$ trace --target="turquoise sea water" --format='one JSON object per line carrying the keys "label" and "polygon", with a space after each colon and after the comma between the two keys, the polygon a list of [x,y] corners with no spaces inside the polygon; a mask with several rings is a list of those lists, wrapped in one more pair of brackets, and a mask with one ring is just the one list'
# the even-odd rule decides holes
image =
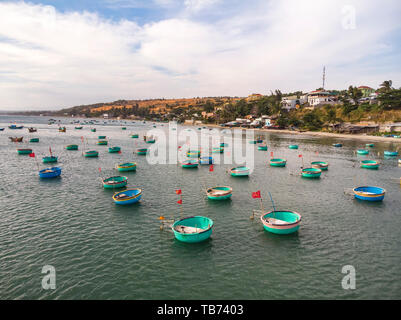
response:
{"label": "turquoise sea water", "polygon": [[[0,116],[0,128],[7,127],[0,135],[0,299],[399,299],[401,295],[401,168],[397,165],[398,158],[383,159],[383,150],[401,150],[401,143],[376,143],[370,155],[365,157],[355,155],[355,150],[365,148],[365,141],[265,133],[269,152],[255,151],[255,169],[250,178],[231,178],[227,171],[234,165],[216,165],[212,174],[206,166],[187,171],[176,165],[149,165],[144,157],[133,154],[134,149],[145,146],[143,136],[154,123],[126,122],[126,132],[116,122],[109,125],[96,125],[97,133],[90,132],[90,125],[84,125],[83,130],[75,130],[69,119],[60,119],[67,127],[67,133],[59,133],[56,125],[47,125],[48,117],[12,117]],[[183,211],[185,215],[204,215],[214,220],[214,227],[211,239],[196,245],[177,242],[171,230],[160,231],[159,216],[178,217],[179,213],[175,189],[183,189]],[[251,198],[251,192],[262,190],[264,208],[271,210],[270,191],[278,209],[295,210],[303,216],[299,233],[288,236],[279,236],[265,232],[259,219],[249,220],[253,209],[259,209],[259,201]],[[126,173],[129,187],[140,187],[144,192],[139,204],[125,207],[115,205],[111,198],[113,191],[103,189],[100,178],[116,175],[115,164],[129,161],[137,161],[137,173]],[[40,137],[40,143],[23,143],[33,149],[42,169],[41,157],[48,155],[50,146],[53,154],[59,156],[59,165],[63,170],[61,179],[39,180],[36,159],[16,154],[16,144],[9,142],[8,136],[23,136],[26,142],[31,137]],[[364,185],[383,186],[387,191],[384,203],[367,203],[356,200],[349,194],[349,189]],[[318,160],[329,161],[330,167],[319,180],[302,179],[299,175],[301,163],[301,153],[305,164]],[[233,187],[232,201],[214,202],[207,199],[203,187],[225,185]],[[340,272],[346,264],[356,268],[356,291],[342,290],[341,282],[345,275]],[[42,290],[42,268],[47,264],[56,268],[56,290]],[[363,159],[379,159],[382,164],[378,171],[360,169],[359,161]],[[273,150],[274,157],[287,158],[287,168],[269,168],[268,160]],[[27,130],[9,130],[7,126],[15,121],[24,125],[37,127],[39,132],[30,134]],[[82,135],[85,142],[85,149],[99,150],[99,159],[87,159],[82,156]],[[109,146],[96,145],[98,135],[107,135]],[[108,147],[113,145],[122,147],[122,154],[107,153]],[[66,144],[80,144],[80,151],[65,151]],[[345,146],[339,149],[331,147],[334,142],[342,142]],[[140,133],[140,139],[130,139],[129,133]],[[289,144],[299,144],[299,150],[288,150]],[[158,128],[168,131],[168,125],[157,124]],[[179,132],[187,127],[178,127]]]}

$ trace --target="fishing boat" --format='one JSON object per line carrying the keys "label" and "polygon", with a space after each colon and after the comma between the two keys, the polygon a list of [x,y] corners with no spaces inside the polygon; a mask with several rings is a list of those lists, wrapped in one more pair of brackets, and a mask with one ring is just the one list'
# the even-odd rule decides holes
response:
{"label": "fishing boat", "polygon": [[252,140],[248,142],[250,143],[248,144],[255,144],[256,145],[258,143],[257,140]]}
{"label": "fishing boat", "polygon": [[80,126],[79,127],[75,127],[76,130],[80,130],[84,127]]}
{"label": "fishing boat", "polygon": [[87,151],[84,153],[84,157],[91,158],[98,157],[99,153],[96,151]]}
{"label": "fishing boat", "polygon": [[57,130],[60,132],[66,132],[66,127],[61,127]]}
{"label": "fishing boat", "polygon": [[9,129],[23,129],[23,126],[18,126],[14,124],[12,125],[11,126],[10,124]]}
{"label": "fishing boat", "polygon": [[261,221],[265,230],[272,233],[277,234],[291,234],[296,232],[299,230],[301,221],[302,218],[300,214],[292,211],[272,211],[261,216]]}
{"label": "fishing boat", "polygon": [[372,148],[376,145],[372,144],[366,144],[366,147],[368,147]]}
{"label": "fishing boat", "polygon": [[110,177],[102,180],[103,186],[104,188],[108,189],[121,188],[126,186],[127,184],[128,178],[124,176],[116,176],[114,177]]}
{"label": "fishing boat", "polygon": [[79,146],[78,148],[78,145],[72,144],[73,145],[68,145],[66,146],[66,150],[78,150]]}
{"label": "fishing boat", "polygon": [[6,129],[4,128],[0,128],[0,131],[4,131]]}
{"label": "fishing boat", "polygon": [[201,216],[197,216],[193,217],[189,217],[181,219],[177,221],[172,225],[172,229],[174,233],[176,239],[182,242],[189,243],[198,243],[209,239],[212,233],[213,221],[209,218]]}
{"label": "fishing boat", "polygon": [[190,159],[186,160],[184,160],[181,164],[182,168],[197,168],[199,164],[198,160]]}
{"label": "fishing boat", "polygon": [[136,163],[132,162],[128,162],[130,163],[125,163],[116,165],[116,169],[120,172],[136,171],[136,165],[137,167]]}
{"label": "fishing boat", "polygon": [[224,148],[220,147],[216,148],[214,148],[212,149],[212,153],[224,153]]}
{"label": "fishing boat", "polygon": [[146,140],[146,143],[150,144],[154,144],[156,141],[154,138],[150,138],[152,139]]}
{"label": "fishing boat", "polygon": [[126,130],[127,128],[126,127],[122,127],[122,130]]}
{"label": "fishing boat", "polygon": [[232,168],[230,171],[231,176],[236,177],[245,177],[249,176],[250,172],[250,168],[246,167],[239,167],[235,168]]}
{"label": "fishing boat", "polygon": [[31,138],[29,142],[32,143],[38,143],[39,142],[39,138]]}
{"label": "fishing boat", "polygon": [[393,157],[398,156],[398,152],[396,151],[384,151],[384,155],[389,157]]}
{"label": "fishing boat", "polygon": [[92,128],[91,131],[92,132],[96,132],[98,130],[96,128]]}
{"label": "fishing boat", "polygon": [[130,189],[115,193],[112,197],[115,203],[121,205],[127,205],[132,204],[138,202],[141,198],[142,194],[142,190],[140,189]]}
{"label": "fishing boat", "polygon": [[360,155],[368,155],[369,154],[369,150],[361,149],[359,150],[357,150],[357,154]]}
{"label": "fishing boat", "polygon": [[199,161],[200,165],[210,165],[214,163],[213,157],[207,156],[202,156],[204,157],[200,157]]}
{"label": "fishing boat", "polygon": [[285,167],[287,162],[285,159],[271,159],[270,162],[270,166],[273,167]]}
{"label": "fishing boat", "polygon": [[232,197],[232,188],[227,186],[222,186],[220,187],[215,187],[207,189],[206,192],[209,200],[226,200]]}
{"label": "fishing boat", "polygon": [[268,150],[268,146],[266,145],[260,145],[259,147],[258,145],[258,150],[261,151],[267,151]]}
{"label": "fishing boat", "polygon": [[139,135],[137,134],[133,134],[129,137],[134,138],[139,138]]}
{"label": "fishing boat", "polygon": [[54,167],[45,169],[39,171],[39,177],[45,179],[51,178],[55,178],[60,176],[62,171],[61,168],[57,167]]}
{"label": "fishing boat", "polygon": [[334,147],[339,148],[343,146],[342,144],[338,143],[337,144],[333,144]]}
{"label": "fishing boat", "polygon": [[372,170],[378,169],[380,165],[378,161],[370,160],[363,160],[365,161],[361,161],[361,167],[367,169],[374,169]]}
{"label": "fishing boat", "polygon": [[22,142],[23,141],[23,137],[17,138],[19,137],[9,137],[9,139],[13,142]]}
{"label": "fishing boat", "polygon": [[99,141],[100,140],[102,140],[106,139],[106,136],[98,136]]}
{"label": "fishing boat", "polygon": [[146,148],[141,148],[136,150],[137,155],[147,155],[148,151],[148,149]]}
{"label": "fishing boat", "polygon": [[373,201],[371,202],[379,201],[383,201],[386,191],[385,189],[379,187],[365,186],[363,187],[358,187],[353,189],[354,195],[355,193],[355,198],[366,201]]}
{"label": "fishing boat", "polygon": [[108,143],[108,141],[106,140],[100,140],[96,143],[99,145],[107,145]]}
{"label": "fishing boat", "polygon": [[28,128],[29,133],[37,132],[37,129],[32,127]]}
{"label": "fishing boat", "polygon": [[197,150],[188,150],[187,153],[187,157],[192,158],[199,158],[201,154],[201,151]]}
{"label": "fishing boat", "polygon": [[311,163],[312,168],[322,169],[320,170],[324,171],[327,171],[329,166],[329,163],[328,162],[320,161],[316,161]]}
{"label": "fishing boat", "polygon": [[291,149],[295,150],[299,148],[299,146],[297,145],[289,145],[289,149]]}
{"label": "fishing boat", "polygon": [[42,160],[43,163],[54,163],[58,162],[58,157],[56,156],[45,156],[47,157],[43,157]]}
{"label": "fishing boat", "polygon": [[32,153],[32,149],[26,148],[19,148],[21,149],[17,149],[17,153],[21,155],[27,155]]}
{"label": "fishing boat", "polygon": [[322,174],[322,170],[317,168],[305,168],[307,169],[303,169],[301,173],[303,178],[315,179],[320,178],[321,174]]}
{"label": "fishing boat", "polygon": [[117,153],[121,151],[121,147],[115,146],[117,147],[109,147],[108,152],[111,153]]}

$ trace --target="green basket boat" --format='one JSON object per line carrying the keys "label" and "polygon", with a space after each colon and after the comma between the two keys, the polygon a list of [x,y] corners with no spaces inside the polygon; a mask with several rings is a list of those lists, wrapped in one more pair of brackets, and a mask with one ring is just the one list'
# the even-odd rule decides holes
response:
{"label": "green basket boat", "polygon": [[189,243],[198,243],[207,240],[212,235],[213,222],[210,218],[199,216],[181,219],[177,221],[172,225],[172,229],[174,233],[176,239],[182,242]]}
{"label": "green basket boat", "polygon": [[366,144],[366,147],[369,147],[372,148],[376,146],[373,144]]}
{"label": "green basket boat", "polygon": [[136,151],[137,155],[147,155],[148,151],[148,149],[146,148],[140,148],[142,149],[137,149]]}
{"label": "green basket boat", "polygon": [[76,130],[80,130],[84,127],[80,126],[82,127],[75,127]]}
{"label": "green basket boat", "polygon": [[17,149],[17,153],[21,155],[27,155],[32,153],[32,149],[27,148],[25,149]]}
{"label": "green basket boat", "polygon": [[85,157],[90,158],[98,157],[99,153],[96,151],[86,151],[84,154]]}
{"label": "green basket boat", "polygon": [[295,150],[299,148],[299,146],[297,145],[289,145],[289,149],[291,149]]}
{"label": "green basket boat", "polygon": [[212,149],[212,153],[224,153],[224,148],[220,147],[218,148],[214,148]]}
{"label": "green basket boat", "polygon": [[270,162],[270,166],[273,167],[285,167],[287,162],[285,159],[271,159]]}
{"label": "green basket boat", "polygon": [[206,194],[207,192],[208,199],[213,200],[226,200],[231,198],[232,194],[232,188],[227,186],[224,186],[220,187],[215,187],[207,189]]}
{"label": "green basket boat", "polygon": [[380,164],[379,163],[378,161],[370,160],[363,160],[365,161],[361,161],[361,168],[376,170],[379,169]]}
{"label": "green basket boat", "polygon": [[78,150],[79,146],[78,148],[78,145],[67,145],[66,148],[66,150]]}
{"label": "green basket boat", "polygon": [[122,127],[122,130],[126,130],[127,128],[126,127]]}
{"label": "green basket boat", "polygon": [[259,147],[258,145],[258,150],[261,151],[267,151],[268,150],[268,146],[266,145],[260,145]]}
{"label": "green basket boat", "polygon": [[310,179],[316,179],[320,178],[321,174],[322,174],[322,170],[317,168],[305,168],[307,169],[303,169],[301,175],[302,173],[302,177]]}
{"label": "green basket boat", "polygon": [[236,168],[232,168],[230,171],[231,176],[236,177],[248,177],[250,174],[250,168],[246,167],[238,167]]}
{"label": "green basket boat", "polygon": [[106,136],[98,136],[98,139],[101,140],[106,139]]}
{"label": "green basket boat", "polygon": [[110,147],[108,150],[109,153],[117,153],[121,151],[121,147]]}
{"label": "green basket boat", "polygon": [[360,149],[362,150],[357,150],[357,154],[360,155],[368,155],[369,154],[369,150],[362,149],[364,150]]}
{"label": "green basket boat", "polygon": [[181,164],[182,166],[182,168],[198,168],[199,164],[199,161],[198,160],[194,160],[188,159],[190,160],[186,160]]}
{"label": "green basket boat", "polygon": [[30,141],[30,143],[38,143],[39,142],[39,138],[31,138]]}
{"label": "green basket boat", "polygon": [[320,161],[316,161],[311,163],[313,169],[314,168],[321,169],[323,171],[327,171],[329,166],[329,163],[328,162]]}
{"label": "green basket boat", "polygon": [[129,137],[134,138],[139,138],[139,135],[137,134],[133,134]]}
{"label": "green basket boat", "polygon": [[108,178],[102,180],[103,186],[104,188],[109,189],[121,188],[126,186],[127,184],[128,178],[124,176],[117,176]]}
{"label": "green basket boat", "polygon": [[125,163],[116,165],[116,169],[120,172],[123,172],[136,171],[136,167],[137,167],[136,163],[132,162],[128,162],[130,163]]}
{"label": "green basket boat", "polygon": [[187,153],[187,157],[192,158],[199,158],[201,154],[201,151],[195,150],[189,150]]}
{"label": "green basket boat", "polygon": [[255,144],[256,145],[258,143],[257,140],[252,140],[248,142],[250,143],[248,144]]}
{"label": "green basket boat", "polygon": [[298,213],[290,211],[272,211],[261,216],[261,221],[265,230],[272,233],[285,235],[294,233],[298,231],[300,227],[300,223],[302,219],[301,215]]}
{"label": "green basket boat", "polygon": [[108,141],[106,140],[100,140],[96,143],[99,145],[108,145]]}
{"label": "green basket boat", "polygon": [[97,131],[96,128],[92,128],[91,131],[92,132],[96,132]]}
{"label": "green basket boat", "polygon": [[42,160],[43,163],[57,163],[58,161],[58,157],[56,156],[45,156],[47,157],[43,157]]}
{"label": "green basket boat", "polygon": [[151,144],[157,143],[156,142],[156,140],[154,139],[150,139],[152,140],[146,140],[146,143]]}

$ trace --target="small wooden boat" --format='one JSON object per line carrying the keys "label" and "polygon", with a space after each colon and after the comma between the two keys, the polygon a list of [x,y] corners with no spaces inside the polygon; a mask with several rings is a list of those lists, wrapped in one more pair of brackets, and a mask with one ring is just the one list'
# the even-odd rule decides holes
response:
{"label": "small wooden boat", "polygon": [[141,148],[136,150],[137,155],[147,155],[148,151],[148,149],[146,148]]}
{"label": "small wooden boat", "polygon": [[127,205],[132,204],[138,202],[141,198],[142,194],[142,190],[140,189],[130,189],[115,193],[112,197],[115,203],[119,205]]}
{"label": "small wooden boat", "polygon": [[106,139],[106,136],[98,136],[99,141],[100,140],[102,140]]}
{"label": "small wooden boat", "polygon": [[100,140],[96,143],[99,145],[107,145],[108,143],[108,141],[106,140]]}
{"label": "small wooden boat", "polygon": [[125,163],[116,165],[116,169],[120,172],[136,171],[136,165],[137,167],[136,163],[132,162],[128,162],[130,163]]}
{"label": "small wooden boat", "polygon": [[316,161],[311,163],[312,168],[322,169],[320,170],[324,171],[327,171],[329,166],[329,163],[328,162],[320,161]]}
{"label": "small wooden boat", "polygon": [[361,149],[359,150],[357,150],[357,154],[360,155],[368,155],[369,154],[369,150]]}
{"label": "small wooden boat", "polygon": [[389,157],[393,157],[398,156],[398,152],[396,151],[384,151],[384,155]]}
{"label": "small wooden boat", "polygon": [[23,141],[23,137],[17,138],[19,137],[9,137],[9,139],[13,142],[22,142]]}
{"label": "small wooden boat", "polygon": [[121,148],[117,146],[115,147],[109,147],[108,152],[111,153],[117,153],[121,151]]}
{"label": "small wooden boat", "polygon": [[230,171],[231,176],[236,177],[245,177],[249,176],[250,172],[250,168],[246,167],[239,167],[235,168],[232,168]]}
{"label": "small wooden boat", "polygon": [[317,168],[305,168],[307,169],[303,169],[301,173],[303,178],[315,179],[320,178],[321,174],[322,174],[322,170]]}
{"label": "small wooden boat", "polygon": [[289,149],[291,149],[295,150],[299,148],[299,146],[297,145],[289,145]]}
{"label": "small wooden boat", "polygon": [[81,126],[78,127],[75,127],[76,130],[80,130],[84,128]]}
{"label": "small wooden boat", "polygon": [[232,197],[232,188],[227,186],[223,186],[221,187],[216,187],[207,189],[206,194],[207,192],[208,199],[213,200],[226,200]]}
{"label": "small wooden boat", "polygon": [[372,170],[378,169],[380,165],[378,161],[370,160],[363,160],[365,161],[361,161],[361,167],[367,169],[374,169]]}
{"label": "small wooden boat", "polygon": [[117,176],[108,178],[102,180],[103,186],[103,187],[107,189],[111,189],[125,187],[127,184],[128,178],[124,176]]}
{"label": "small wooden boat", "polygon": [[66,146],[66,150],[78,150],[79,146],[78,148],[78,145],[72,144],[73,145],[68,145]]}
{"label": "small wooden boat", "polygon": [[372,148],[376,145],[372,144],[366,144],[366,147],[368,147]]}
{"label": "small wooden boat", "polygon": [[289,211],[272,211],[261,216],[261,221],[265,230],[272,233],[277,234],[290,234],[294,233],[298,231],[300,227],[300,223],[302,218],[300,214],[295,212]]}
{"label": "small wooden boat", "polygon": [[187,157],[192,158],[199,158],[201,154],[202,153],[198,150],[188,150],[187,155]]}
{"label": "small wooden boat", "polygon": [[51,167],[53,168],[49,168],[42,170],[39,171],[39,177],[45,179],[51,178],[55,178],[60,176],[62,171],[61,168],[57,167]]}
{"label": "small wooden boat", "polygon": [[23,129],[24,126],[18,126],[14,124],[12,125],[11,126],[10,124],[9,129]]}
{"label": "small wooden boat", "polygon": [[339,148],[343,146],[342,144],[338,143],[337,144],[333,144],[334,147]]}
{"label": "small wooden boat", "polygon": [[32,127],[31,127],[29,128],[28,129],[28,130],[30,133],[37,132],[37,129]]}
{"label": "small wooden boat", "polygon": [[213,222],[210,218],[199,216],[195,216],[181,219],[177,221],[172,225],[172,229],[174,233],[176,239],[182,242],[189,243],[198,243],[209,239],[212,233]]}
{"label": "small wooden boat", "polygon": [[92,128],[91,131],[92,132],[96,132],[98,130],[96,128]]}
{"label": "small wooden boat", "polygon": [[38,143],[39,142],[39,138],[31,138],[30,141],[30,143]]}
{"label": "small wooden boat", "polygon": [[212,153],[224,153],[224,148],[220,147],[216,148],[214,148],[212,149]]}
{"label": "small wooden boat", "polygon": [[267,151],[268,150],[268,146],[266,145],[260,145],[259,147],[258,145],[258,150],[261,151]]}
{"label": "small wooden boat", "polygon": [[138,138],[139,138],[139,134],[132,134],[130,137],[135,139]]}
{"label": "small wooden boat", "polygon": [[45,156],[47,157],[43,157],[42,160],[43,163],[54,163],[58,162],[58,157],[56,156]]}
{"label": "small wooden boat", "polygon": [[355,193],[355,198],[366,201],[370,201],[374,202],[377,201],[383,201],[383,200],[385,196],[386,190],[378,187],[365,186],[363,187],[358,187],[353,189],[354,195]]}
{"label": "small wooden boat", "polygon": [[98,157],[99,153],[96,151],[87,151],[84,153],[84,157],[90,158],[97,157]]}
{"label": "small wooden boat", "polygon": [[204,157],[200,157],[199,161],[200,165],[210,165],[214,163],[213,157],[207,156],[202,156]]}
{"label": "small wooden boat", "polygon": [[126,127],[122,127],[122,130],[126,130],[127,128]]}
{"label": "small wooden boat", "polygon": [[57,130],[60,132],[64,132],[65,133],[66,131],[66,127],[61,127]]}
{"label": "small wooden boat", "polygon": [[27,155],[32,153],[32,149],[26,148],[20,148],[22,149],[17,149],[17,153],[21,155]]}
{"label": "small wooden boat", "polygon": [[199,164],[198,160],[189,159],[182,162],[182,168],[197,168]]}
{"label": "small wooden boat", "polygon": [[287,162],[285,159],[271,159],[270,162],[270,166],[273,167],[285,167]]}

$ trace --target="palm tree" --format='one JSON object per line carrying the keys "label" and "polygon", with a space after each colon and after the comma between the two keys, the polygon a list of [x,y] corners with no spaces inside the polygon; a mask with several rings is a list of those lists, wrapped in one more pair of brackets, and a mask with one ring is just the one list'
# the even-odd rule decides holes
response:
{"label": "palm tree", "polygon": [[383,82],[380,86],[381,91],[386,92],[391,92],[389,91],[393,90],[392,85],[392,80],[387,80]]}

